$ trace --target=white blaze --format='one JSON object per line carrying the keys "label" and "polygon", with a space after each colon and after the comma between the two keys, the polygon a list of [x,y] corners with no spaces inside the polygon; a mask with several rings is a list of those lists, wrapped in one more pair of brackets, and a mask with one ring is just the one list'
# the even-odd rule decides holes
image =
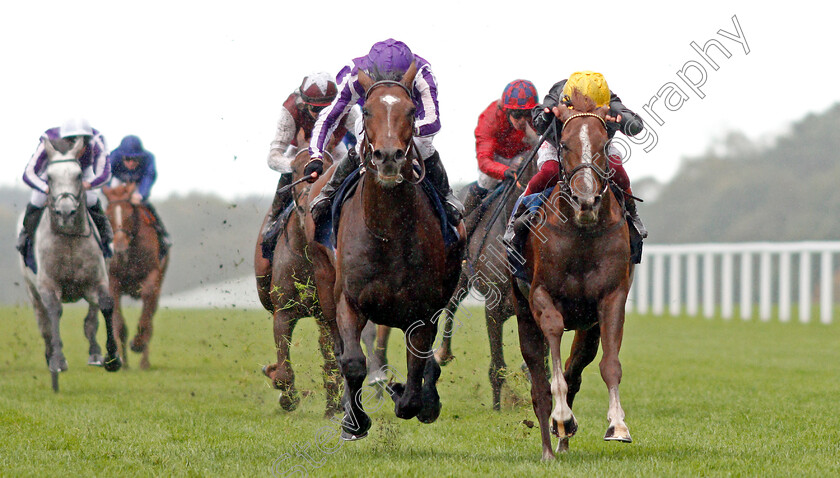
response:
{"label": "white blaze", "polygon": [[385,104],[387,109],[388,125],[388,136],[392,136],[392,125],[391,114],[392,106],[400,101],[400,99],[394,96],[390,95],[386,95],[381,98],[381,102]]}

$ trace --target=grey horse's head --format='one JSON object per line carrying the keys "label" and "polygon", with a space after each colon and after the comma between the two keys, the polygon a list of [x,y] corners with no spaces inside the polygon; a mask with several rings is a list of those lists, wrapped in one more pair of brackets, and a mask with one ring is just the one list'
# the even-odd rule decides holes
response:
{"label": "grey horse's head", "polygon": [[82,234],[85,226],[84,203],[84,195],[82,169],[78,158],[84,147],[84,141],[83,137],[77,137],[70,150],[65,153],[60,152],[48,139],[44,144],[48,159],[48,165],[46,171],[48,187],[48,202],[51,213],[51,223],[57,232]]}

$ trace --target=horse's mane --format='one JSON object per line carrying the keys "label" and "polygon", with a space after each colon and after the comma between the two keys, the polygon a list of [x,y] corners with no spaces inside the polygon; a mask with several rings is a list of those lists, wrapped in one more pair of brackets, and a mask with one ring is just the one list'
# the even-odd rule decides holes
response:
{"label": "horse's mane", "polygon": [[594,101],[589,97],[582,93],[581,93],[579,89],[575,88],[572,93],[571,98],[571,104],[574,110],[578,112],[585,113],[589,113],[594,112],[597,107]]}
{"label": "horse's mane", "polygon": [[396,71],[384,71],[380,70],[378,66],[373,66],[366,71],[366,72],[371,79],[375,82],[384,81],[395,81],[399,82],[402,79],[406,72]]}

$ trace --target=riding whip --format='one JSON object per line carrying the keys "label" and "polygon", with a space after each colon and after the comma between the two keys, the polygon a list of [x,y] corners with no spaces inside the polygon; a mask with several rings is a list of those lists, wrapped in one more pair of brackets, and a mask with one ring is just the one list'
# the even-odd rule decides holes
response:
{"label": "riding whip", "polygon": [[278,190],[277,193],[283,193],[287,191],[300,183],[305,182],[311,180],[317,179],[318,175],[318,172],[314,172],[309,175],[303,177]]}

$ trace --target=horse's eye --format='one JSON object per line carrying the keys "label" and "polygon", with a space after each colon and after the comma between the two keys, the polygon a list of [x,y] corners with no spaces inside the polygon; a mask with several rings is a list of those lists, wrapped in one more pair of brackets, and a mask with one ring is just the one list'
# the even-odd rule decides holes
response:
{"label": "horse's eye", "polygon": [[569,149],[566,143],[564,142],[560,142],[559,145],[560,149],[564,151]]}
{"label": "horse's eye", "polygon": [[370,112],[367,108],[363,108],[362,111],[364,117],[370,117]]}
{"label": "horse's eye", "polygon": [[414,117],[416,110],[416,108],[412,108],[407,112],[407,116],[410,118]]}

